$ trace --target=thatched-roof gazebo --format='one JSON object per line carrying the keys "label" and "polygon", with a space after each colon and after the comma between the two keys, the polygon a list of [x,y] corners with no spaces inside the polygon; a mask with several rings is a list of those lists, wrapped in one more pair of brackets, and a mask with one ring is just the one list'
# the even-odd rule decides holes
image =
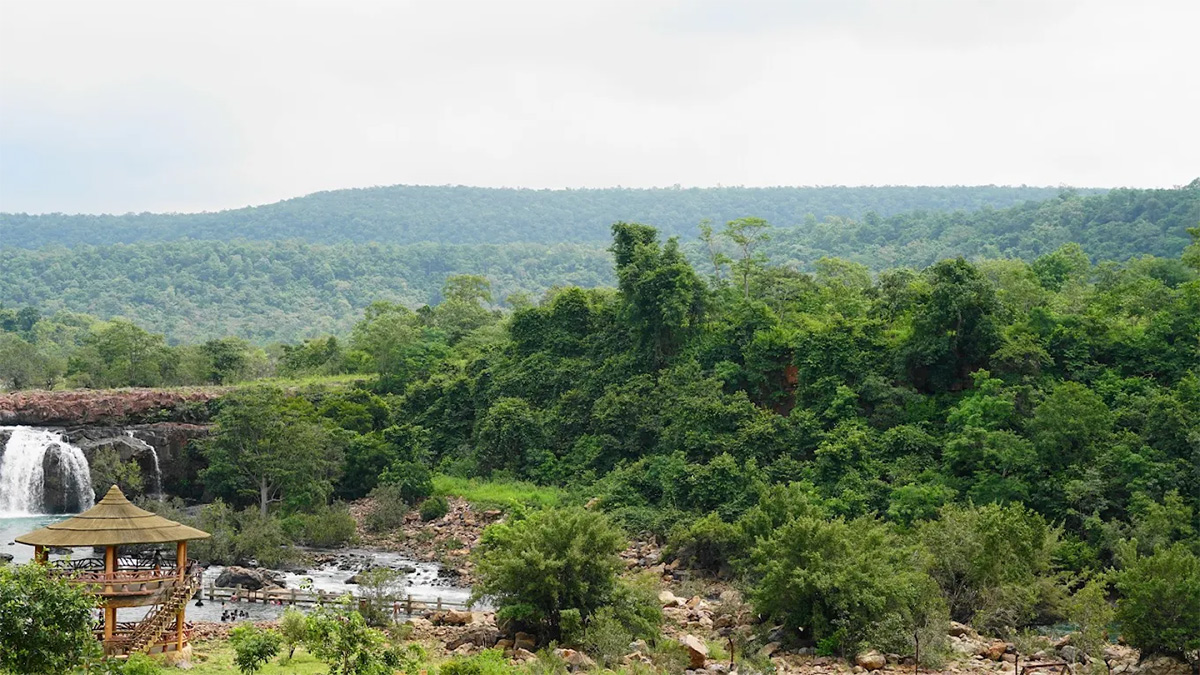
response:
{"label": "thatched-roof gazebo", "polygon": [[[199,587],[201,569],[187,561],[187,540],[209,538],[209,534],[146,511],[130,503],[115,484],[98,504],[87,511],[15,538],[17,542],[35,546],[35,561],[48,563],[48,547],[104,547],[104,558],[69,559],[51,563],[51,569],[68,575],[72,581],[93,586],[103,602],[104,616],[102,637],[106,652],[113,654],[181,650],[186,646],[185,605]],[[176,558],[174,567],[165,564],[156,556],[153,560],[117,558],[117,547],[124,546],[176,542]],[[118,607],[142,607],[153,606],[139,623],[118,624],[116,614]],[[160,640],[174,616],[174,640],[165,643]]]}

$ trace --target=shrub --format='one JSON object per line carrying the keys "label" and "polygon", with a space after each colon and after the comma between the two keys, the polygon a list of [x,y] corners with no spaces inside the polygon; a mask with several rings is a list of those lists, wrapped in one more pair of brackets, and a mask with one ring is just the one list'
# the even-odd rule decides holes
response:
{"label": "shrub", "polygon": [[279,632],[284,644],[287,648],[289,661],[294,655],[295,649],[304,643],[308,636],[308,630],[305,615],[294,607],[289,607],[283,612],[279,624]]}
{"label": "shrub", "polygon": [[1042,612],[1055,604],[1057,590],[1051,573],[1052,561],[1057,545],[1057,531],[1050,527],[1043,517],[1018,504],[1008,505],[989,504],[980,507],[951,505],[943,508],[939,520],[926,523],[920,528],[921,539],[930,554],[927,558],[929,573],[937,582],[949,606],[951,619],[972,623],[982,630],[993,632],[1009,627],[1021,627],[1029,624]]}
{"label": "shrub", "polygon": [[475,597],[491,597],[498,608],[498,617],[515,620],[546,637],[559,637],[561,611],[576,608],[585,620],[612,596],[621,564],[618,554],[625,544],[624,536],[601,514],[577,508],[535,512],[524,520],[493,525],[485,530],[476,554],[478,583],[475,588]]}
{"label": "shrub", "polygon": [[368,624],[375,626],[385,626],[391,622],[391,604],[402,596],[399,591],[403,576],[399,571],[384,567],[376,567],[360,572],[358,576],[361,593],[361,601],[359,607]]}
{"label": "shrub", "polygon": [[506,675],[517,671],[509,665],[501,650],[495,649],[489,649],[468,657],[457,657],[441,665],[439,669],[439,675]]}
{"label": "shrub", "polygon": [[163,669],[158,662],[151,657],[143,653],[135,653],[129,655],[123,662],[113,659],[116,663],[113,672],[120,675],[158,675],[162,673]]}
{"label": "shrub", "polygon": [[445,516],[449,510],[449,504],[445,497],[439,495],[427,498],[420,506],[420,516],[423,521],[428,522]]}
{"label": "shrub", "polygon": [[1159,654],[1183,657],[1187,651],[1200,650],[1200,560],[1180,542],[1168,547],[1160,548],[1152,555],[1136,559],[1116,575],[1116,586],[1121,595],[1117,602],[1116,617],[1124,637],[1144,655]]}
{"label": "shrub", "polygon": [[753,590],[753,601],[759,613],[818,642],[820,648],[849,655],[860,649],[871,648],[895,652],[908,651],[913,633],[923,627],[938,625],[944,632],[945,606],[932,579],[919,566],[914,554],[875,520],[862,518],[847,522],[803,515],[780,527],[772,538],[761,541],[754,551],[752,570],[758,581]]}
{"label": "shrub", "polygon": [[273,631],[264,630],[252,624],[245,624],[235,627],[230,634],[230,642],[235,652],[234,662],[240,672],[245,675],[257,672],[262,666],[279,652],[282,643],[282,639],[279,634]]}
{"label": "shrub", "polygon": [[80,587],[48,574],[43,566],[35,564],[0,566],[0,670],[16,673],[49,673],[68,672],[94,650],[97,644],[92,632],[92,613],[95,606],[93,598]]}
{"label": "shrub", "polygon": [[123,461],[117,451],[111,447],[103,447],[94,454],[89,463],[92,484],[98,500],[114,484],[120,487],[123,493],[130,497],[142,494],[144,487],[144,479],[139,465],[133,460]]}
{"label": "shrub", "polygon": [[1114,619],[1114,611],[1107,599],[1107,584],[1101,577],[1091,580],[1075,593],[1067,603],[1067,614],[1070,621],[1078,627],[1078,631],[1071,643],[1092,658],[1100,658],[1103,650],[1108,644],[1107,629]]}
{"label": "shrub", "polygon": [[366,517],[365,526],[370,532],[383,532],[393,530],[402,526],[409,509],[408,503],[404,500],[400,486],[388,484],[377,487],[369,493],[373,501],[373,507]]}
{"label": "shrub", "polygon": [[677,559],[686,567],[715,573],[730,570],[732,562],[747,550],[747,542],[743,531],[735,525],[724,521],[715,512],[710,514],[688,525],[674,528],[670,535],[667,548],[664,553]]}
{"label": "shrub", "polygon": [[314,513],[301,515],[301,521],[302,525],[300,534],[298,538],[301,543],[317,547],[334,547],[343,545],[355,539],[356,523],[347,506],[339,503],[332,506],[324,507]]}
{"label": "shrub", "polygon": [[411,506],[433,494],[432,474],[427,467],[420,463],[408,461],[395,463],[381,476],[381,484],[396,486],[402,499]]}
{"label": "shrub", "polygon": [[616,666],[623,655],[628,652],[629,646],[633,639],[633,635],[616,616],[612,608],[606,606],[598,609],[590,618],[582,636],[582,644],[585,650],[599,661],[602,666],[610,668]]}
{"label": "shrub", "polygon": [[384,633],[369,626],[362,615],[346,606],[336,607],[320,606],[306,617],[307,625],[307,638],[305,644],[308,651],[330,667],[330,675],[370,675],[389,672],[386,666],[386,645]]}

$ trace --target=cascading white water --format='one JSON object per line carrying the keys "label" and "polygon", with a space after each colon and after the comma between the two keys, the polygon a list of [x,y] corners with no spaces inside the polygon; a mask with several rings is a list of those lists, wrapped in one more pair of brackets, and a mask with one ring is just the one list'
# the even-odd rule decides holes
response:
{"label": "cascading white water", "polygon": [[134,443],[138,445],[144,450],[148,450],[153,460],[154,474],[154,490],[151,496],[155,497],[161,501],[163,496],[162,483],[162,474],[156,449],[151,445],[137,438],[132,430],[127,430],[126,434]]}
{"label": "cascading white water", "polygon": [[21,426],[2,428],[11,433],[0,458],[0,514],[15,515],[30,515],[45,512],[45,463],[48,453],[53,453],[61,468],[63,486],[69,493],[68,505],[82,512],[93,505],[94,497],[87,460],[80,449],[64,440],[60,432]]}

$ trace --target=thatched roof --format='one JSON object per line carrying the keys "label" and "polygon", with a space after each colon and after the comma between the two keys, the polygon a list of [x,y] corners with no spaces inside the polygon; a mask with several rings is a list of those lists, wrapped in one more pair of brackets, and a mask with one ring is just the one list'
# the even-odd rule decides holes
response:
{"label": "thatched roof", "polygon": [[99,503],[83,513],[15,538],[17,542],[29,545],[73,547],[158,543],[207,538],[210,534],[167,519],[131,504],[118,487],[114,484]]}

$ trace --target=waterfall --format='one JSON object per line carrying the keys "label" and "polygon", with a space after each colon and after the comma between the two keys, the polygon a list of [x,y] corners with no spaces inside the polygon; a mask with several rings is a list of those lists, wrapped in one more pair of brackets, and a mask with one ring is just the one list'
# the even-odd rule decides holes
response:
{"label": "waterfall", "polygon": [[161,470],[156,449],[151,445],[137,438],[132,430],[127,430],[126,434],[131,441],[137,445],[144,451],[148,450],[153,460],[154,476],[153,492],[147,495],[154,497],[160,501],[163,499],[162,478]]}
{"label": "waterfall", "polygon": [[1,428],[11,433],[0,459],[0,514],[17,515],[37,514],[46,511],[46,461],[57,460],[58,475],[49,476],[56,486],[61,486],[66,506],[79,512],[93,506],[94,497],[87,460],[80,449],[64,440],[60,432],[21,426]]}

